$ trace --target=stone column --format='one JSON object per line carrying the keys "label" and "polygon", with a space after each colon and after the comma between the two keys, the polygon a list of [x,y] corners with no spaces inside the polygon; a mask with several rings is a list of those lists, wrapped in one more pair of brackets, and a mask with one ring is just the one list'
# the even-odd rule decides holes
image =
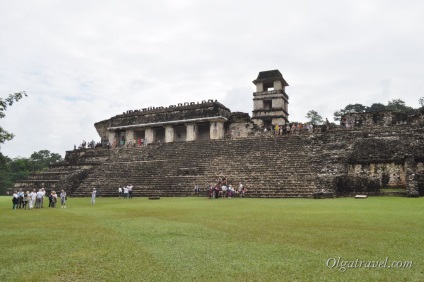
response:
{"label": "stone column", "polygon": [[114,145],[114,140],[115,142],[115,144],[118,145],[118,140],[119,142],[117,135],[115,131],[109,131],[108,134],[107,139],[108,137],[108,141],[112,147],[113,143]]}
{"label": "stone column", "polygon": [[165,127],[165,143],[175,142],[174,141],[174,129],[172,125],[168,125],[166,126]]}
{"label": "stone column", "polygon": [[194,124],[187,124],[186,127],[187,134],[186,141],[193,141],[197,140],[197,126]]}
{"label": "stone column", "polygon": [[126,133],[126,143],[127,145],[129,141],[134,142],[135,134],[134,135],[134,130],[127,130]]}
{"label": "stone column", "polygon": [[212,121],[210,125],[210,138],[211,140],[216,139],[223,139],[224,137],[224,122],[220,121]]}
{"label": "stone column", "polygon": [[154,130],[153,132],[152,128],[146,128],[145,131],[145,137],[147,144],[155,142],[154,141]]}
{"label": "stone column", "polygon": [[416,165],[414,157],[411,155],[406,155],[405,160],[405,171],[406,185],[407,195],[410,197],[417,197],[419,196],[418,185],[416,178]]}

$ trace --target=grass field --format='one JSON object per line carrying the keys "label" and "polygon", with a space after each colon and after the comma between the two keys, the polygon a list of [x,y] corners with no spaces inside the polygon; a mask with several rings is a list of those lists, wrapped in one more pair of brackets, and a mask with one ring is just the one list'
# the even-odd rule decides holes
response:
{"label": "grass field", "polygon": [[[89,198],[69,198],[66,209],[12,210],[11,197],[0,197],[0,247],[0,281],[274,281],[424,281],[424,198],[374,197],[363,199],[344,198],[319,200],[303,199],[227,199],[209,200],[205,198],[164,198],[154,201],[143,198],[128,200],[113,198],[97,198],[96,204],[92,206]],[[407,262],[407,267],[400,267],[402,262]],[[381,262],[380,266],[369,261]]]}

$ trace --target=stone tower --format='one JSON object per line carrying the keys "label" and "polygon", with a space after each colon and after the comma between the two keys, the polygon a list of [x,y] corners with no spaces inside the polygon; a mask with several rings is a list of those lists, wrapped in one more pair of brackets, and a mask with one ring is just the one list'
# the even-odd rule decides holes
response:
{"label": "stone tower", "polygon": [[252,115],[252,119],[254,123],[261,127],[263,126],[268,128],[272,125],[276,124],[281,125],[288,123],[288,96],[285,92],[285,87],[289,85],[284,79],[279,70],[272,70],[266,71],[259,72],[258,78],[252,82],[256,85],[256,92],[253,93],[253,103],[254,105]]}

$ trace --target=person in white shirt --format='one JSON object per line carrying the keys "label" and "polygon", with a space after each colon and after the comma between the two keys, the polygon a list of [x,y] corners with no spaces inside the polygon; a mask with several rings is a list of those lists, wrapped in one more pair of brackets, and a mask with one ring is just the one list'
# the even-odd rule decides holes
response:
{"label": "person in white shirt", "polygon": [[122,194],[122,188],[120,187],[118,188],[119,198],[121,198]]}
{"label": "person in white shirt", "polygon": [[36,199],[36,192],[34,188],[33,191],[29,194],[30,198],[29,205],[29,209],[32,209],[34,206]]}
{"label": "person in white shirt", "polygon": [[94,187],[92,194],[91,200],[91,204],[94,205],[95,204],[96,194],[97,193],[95,188]]}
{"label": "person in white shirt", "polygon": [[41,190],[43,194],[43,196],[41,202],[41,208],[43,208],[44,199],[46,192],[44,188],[41,188]]}
{"label": "person in white shirt", "polygon": [[130,199],[132,199],[132,196],[133,188],[132,184],[129,184],[128,187],[128,194]]}
{"label": "person in white shirt", "polygon": [[43,191],[41,190],[43,189],[39,189],[39,190],[36,194],[36,208],[42,208],[42,202],[44,195]]}

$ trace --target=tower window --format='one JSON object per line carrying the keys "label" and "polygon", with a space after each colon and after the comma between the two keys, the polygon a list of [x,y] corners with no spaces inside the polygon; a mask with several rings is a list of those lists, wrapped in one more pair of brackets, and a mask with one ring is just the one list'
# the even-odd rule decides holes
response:
{"label": "tower window", "polygon": [[264,83],[263,85],[264,91],[273,91],[274,89],[274,83],[272,82],[267,82],[269,83]]}
{"label": "tower window", "polygon": [[263,103],[263,108],[264,110],[268,110],[272,109],[272,100],[264,100]]}

